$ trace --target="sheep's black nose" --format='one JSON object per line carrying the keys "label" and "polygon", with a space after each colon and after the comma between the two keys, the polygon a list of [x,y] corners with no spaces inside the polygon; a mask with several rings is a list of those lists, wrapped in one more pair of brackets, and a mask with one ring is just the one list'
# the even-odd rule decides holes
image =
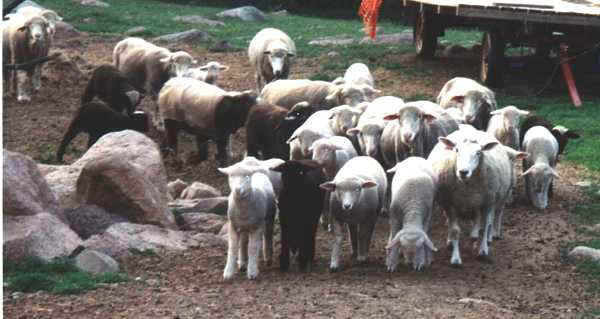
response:
{"label": "sheep's black nose", "polygon": [[465,178],[467,176],[468,172],[467,170],[459,170],[459,173],[461,178]]}

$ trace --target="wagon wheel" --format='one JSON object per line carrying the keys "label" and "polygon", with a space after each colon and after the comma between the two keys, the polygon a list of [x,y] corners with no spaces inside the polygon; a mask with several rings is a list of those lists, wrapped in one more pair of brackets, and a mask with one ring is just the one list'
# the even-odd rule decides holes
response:
{"label": "wagon wheel", "polygon": [[431,58],[434,56],[437,44],[437,37],[435,33],[435,29],[433,23],[433,17],[431,13],[424,11],[420,11],[417,15],[415,20],[415,24],[413,30],[413,38],[416,50],[417,56],[423,58]]}
{"label": "wagon wheel", "polygon": [[501,85],[504,71],[504,54],[505,42],[501,35],[498,31],[490,31],[483,34],[482,45],[480,79],[483,84],[494,87]]}

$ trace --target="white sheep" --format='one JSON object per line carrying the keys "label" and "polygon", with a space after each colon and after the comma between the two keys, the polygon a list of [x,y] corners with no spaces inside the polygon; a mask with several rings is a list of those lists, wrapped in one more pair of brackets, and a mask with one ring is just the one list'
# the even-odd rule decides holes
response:
{"label": "white sheep", "polygon": [[343,77],[339,77],[335,79],[332,83],[337,84],[349,83],[356,84],[365,84],[371,87],[375,88],[373,77],[367,65],[363,63],[352,63],[346,70]]}
{"label": "white sheep", "polygon": [[520,117],[528,115],[531,112],[518,109],[517,107],[511,105],[491,112],[491,117],[487,127],[487,132],[494,136],[503,144],[517,150],[519,149],[520,145],[519,136],[520,138],[519,125]]}
{"label": "white sheep", "polygon": [[248,54],[251,66],[254,68],[257,88],[257,92],[260,93],[262,89],[266,84],[278,79],[286,79],[289,74],[291,63],[290,58],[296,54],[296,49],[294,41],[285,33],[279,29],[271,28],[266,28],[261,30],[254,36],[249,45],[248,50]]}
{"label": "white sheep", "polygon": [[430,239],[433,203],[437,188],[437,181],[430,162],[420,157],[409,157],[386,172],[394,174],[391,189],[391,202],[389,211],[390,233],[386,248],[387,252],[386,265],[389,272],[395,271],[399,261],[399,254],[401,250],[407,263],[412,265],[417,271],[431,264],[432,260],[432,253],[437,250]]}
{"label": "white sheep", "polygon": [[273,158],[265,160],[259,160],[252,156],[246,156],[243,160],[239,162],[244,165],[253,166],[257,167],[257,171],[259,171],[264,174],[268,177],[273,187],[275,194],[279,195],[283,186],[282,181],[281,173],[271,169],[280,165],[286,161],[278,158]]}
{"label": "white sheep", "polygon": [[304,79],[298,79],[296,80],[278,80],[265,85],[260,94],[260,97],[272,104],[283,106],[289,109],[299,102],[306,101],[316,109],[330,109],[335,106],[344,105],[355,106],[362,102],[369,101],[372,95],[381,92],[368,85],[347,83],[338,85],[323,81],[315,81]]}
{"label": "white sheep", "polygon": [[224,280],[232,279],[236,271],[236,261],[240,269],[245,268],[247,261],[247,278],[254,279],[259,275],[258,259],[261,241],[263,241],[263,252],[265,260],[268,264],[272,260],[273,246],[273,226],[276,209],[276,197],[271,183],[266,175],[261,172],[257,171],[258,167],[241,163],[237,163],[231,166],[217,169],[227,175],[231,192],[228,199],[229,241],[227,259],[223,275]]}
{"label": "white sheep", "polygon": [[461,109],[464,115],[464,123],[472,125],[478,129],[486,130],[490,116],[490,112],[496,109],[497,105],[494,93],[488,88],[471,79],[462,77],[455,77],[447,82],[441,90],[437,98],[437,102],[443,109],[454,107]]}
{"label": "white sheep", "polygon": [[36,16],[40,16],[47,20],[48,24],[48,33],[51,40],[52,40],[56,31],[56,22],[64,20],[55,11],[34,6],[24,6],[17,9],[16,13],[5,15],[9,19],[19,18],[19,16],[28,17]]}
{"label": "white sheep", "polygon": [[378,216],[384,207],[387,184],[386,174],[382,167],[375,159],[365,156],[359,156],[351,159],[340,169],[333,180],[322,184],[321,187],[331,192],[330,203],[330,211],[332,219],[334,238],[331,256],[330,271],[335,273],[340,267],[341,247],[345,234],[345,224],[349,225],[353,256],[360,262],[366,262],[374,229]]}
{"label": "white sheep", "polygon": [[211,84],[218,85],[218,80],[220,72],[229,70],[229,66],[223,65],[216,61],[212,61],[205,64],[205,65],[193,68],[189,68],[183,75],[185,77],[189,77]]}
{"label": "white sheep", "polygon": [[[479,238],[479,256],[485,257],[491,253],[487,243],[491,243],[494,232],[494,226],[495,214],[502,212],[511,189],[511,174],[513,162],[506,151],[494,137],[484,132],[479,132],[473,129],[464,129],[457,130],[446,137],[439,137],[440,142],[435,146],[428,159],[439,182],[436,200],[448,215],[448,244],[452,244],[452,251],[451,264],[461,264],[459,245],[460,227],[458,223],[458,217],[474,220],[474,225],[471,232],[471,237],[475,239]],[[483,233],[481,239],[478,233],[483,222]]]}
{"label": "white sheep", "polygon": [[560,178],[555,169],[557,161],[559,149],[558,142],[549,130],[542,126],[534,126],[528,130],[525,134],[522,147],[524,151],[531,155],[523,161],[523,173],[520,175],[525,177],[525,184],[526,194],[528,198],[534,206],[540,209],[545,209],[548,205],[548,193],[554,178]]}

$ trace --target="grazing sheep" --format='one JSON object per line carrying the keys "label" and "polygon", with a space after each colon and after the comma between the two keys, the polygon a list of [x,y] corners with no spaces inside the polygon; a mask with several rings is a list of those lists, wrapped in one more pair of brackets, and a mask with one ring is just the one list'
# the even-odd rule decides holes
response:
{"label": "grazing sheep", "polygon": [[521,124],[520,131],[520,140],[522,144],[524,136],[528,129],[535,126],[543,126],[551,132],[558,142],[559,146],[559,150],[558,154],[563,154],[569,139],[576,139],[581,136],[574,130],[569,129],[561,125],[555,126],[546,119],[540,116],[527,116]]}
{"label": "grazing sheep", "polygon": [[218,85],[218,79],[221,71],[227,71],[229,68],[229,66],[223,65],[215,61],[211,61],[204,65],[199,67],[189,69],[184,73],[183,77],[190,77],[214,85]]}
{"label": "grazing sheep", "polygon": [[331,257],[330,272],[336,272],[340,269],[341,245],[344,238],[345,228],[344,224],[348,224],[352,246],[352,255],[360,262],[366,262],[376,221],[384,206],[387,183],[386,174],[382,167],[375,159],[365,156],[359,156],[351,159],[340,169],[333,180],[322,184],[321,187],[331,192],[330,205],[330,212],[332,216],[334,240]]}
{"label": "grazing sheep", "polygon": [[[513,163],[505,149],[494,137],[484,132],[477,133],[474,129],[460,129],[444,137],[439,137],[440,142],[434,148],[428,158],[432,165],[433,171],[439,182],[436,200],[448,215],[448,244],[452,244],[452,251],[451,264],[458,265],[462,263],[459,248],[460,227],[458,223],[458,218],[474,220],[474,225],[471,232],[471,237],[475,239],[479,238],[479,256],[484,257],[490,254],[488,243],[491,243],[494,232],[494,226],[495,214],[502,214],[511,189],[511,175]],[[483,221],[483,233],[480,239],[479,232]]]}
{"label": "grazing sheep", "polygon": [[519,124],[520,116],[525,116],[529,114],[529,111],[520,110],[516,107],[511,105],[491,112],[492,117],[491,117],[487,127],[487,132],[491,134],[503,144],[517,150],[520,149],[520,141]]}
{"label": "grazing sheep", "polygon": [[391,114],[384,117],[385,120],[393,120],[397,119],[400,124],[400,129],[396,132],[400,134],[399,140],[409,148],[409,154],[413,156],[418,156],[426,158],[438,141],[438,137],[443,137],[458,129],[457,123],[449,116],[443,114],[436,116],[419,102],[409,102],[400,108],[396,114]]}
{"label": "grazing sheep", "polygon": [[123,74],[129,78],[130,82],[135,86],[137,90],[151,95],[152,99],[156,100],[158,94],[163,85],[172,77],[178,77],[183,76],[192,65],[198,63],[189,54],[183,51],[171,52],[165,48],[157,46],[140,38],[130,37],[118,42],[113,51],[113,63]]}
{"label": "grazing sheep", "polygon": [[58,162],[62,162],[65,151],[67,146],[79,133],[84,132],[89,135],[87,147],[91,147],[99,138],[105,134],[122,130],[131,129],[144,133],[148,131],[148,117],[146,113],[139,111],[134,112],[130,117],[117,112],[102,102],[93,101],[82,105],[77,111],[70,123],[57,151],[56,158]]}
{"label": "grazing sheep", "polygon": [[[20,16],[3,23],[3,64],[19,64],[28,62],[34,59],[47,56],[49,50],[50,42],[48,32],[48,23],[46,19],[36,15],[37,16],[26,17]],[[9,92],[16,88],[17,94],[17,100],[21,102],[27,102],[31,100],[31,95],[32,90],[38,91],[41,87],[41,69],[42,65],[38,64],[26,68],[22,70],[8,71],[5,67],[3,70],[4,82]]]}
{"label": "grazing sheep", "polygon": [[[254,68],[257,88],[259,94],[265,85],[275,80],[282,79],[287,79],[291,65],[291,58],[296,54],[296,48],[293,40],[285,33],[279,29],[271,28],[265,28],[260,31],[254,36],[249,45],[248,54],[251,66]],[[272,104],[280,105],[277,102]]]}
{"label": "grazing sheep", "polygon": [[297,128],[301,126],[309,117],[313,111],[312,107],[306,102],[302,102],[297,104],[289,110],[285,108],[267,103],[260,99],[257,105],[251,108],[248,114],[247,120],[245,125],[246,129],[247,155],[250,156],[260,157],[264,159],[273,158],[288,159],[290,152],[290,147],[286,142]]}
{"label": "grazing sheep", "polygon": [[177,134],[179,130],[195,135],[199,154],[198,157],[201,162],[207,158],[207,141],[211,139],[217,142],[217,159],[224,164],[232,154],[228,148],[230,136],[246,123],[247,115],[252,106],[256,105],[256,94],[249,90],[242,92],[227,92],[213,85],[190,78],[177,77],[168,81],[160,91],[158,100],[157,125],[160,131],[163,127],[166,133],[166,144],[177,155]]}
{"label": "grazing sheep", "polygon": [[227,175],[229,186],[231,191],[228,198],[228,212],[229,228],[228,232],[229,240],[227,260],[223,275],[223,280],[231,280],[236,272],[236,262],[240,269],[244,269],[247,261],[247,279],[254,279],[259,275],[258,258],[261,241],[263,241],[263,252],[265,261],[268,265],[272,261],[273,245],[273,227],[276,210],[276,199],[272,184],[267,176],[259,171],[259,167],[238,163],[225,168],[217,168],[220,172]]}
{"label": "grazing sheep", "polygon": [[534,206],[540,209],[545,209],[548,205],[548,197],[554,178],[560,178],[555,169],[558,157],[559,149],[559,143],[549,130],[542,126],[534,126],[528,130],[525,134],[523,142],[523,150],[531,155],[523,161],[523,173],[520,175],[525,177],[525,184],[526,194],[528,198]]}
{"label": "grazing sheep", "polygon": [[261,92],[260,97],[273,104],[289,108],[302,101],[306,101],[316,109],[324,110],[341,105],[345,105],[354,106],[362,102],[369,101],[369,96],[381,92],[367,85],[346,84],[336,85],[329,82],[302,79],[298,80],[277,80],[266,85]]}
{"label": "grazing sheep", "polygon": [[395,271],[399,261],[399,254],[401,250],[407,264],[412,264],[414,270],[418,271],[431,264],[433,258],[432,253],[437,250],[430,239],[433,203],[437,188],[437,181],[430,163],[426,159],[419,157],[409,157],[386,172],[395,174],[392,181],[391,202],[389,211],[390,217],[390,234],[386,248],[387,252],[386,265],[389,272]]}
{"label": "grazing sheep", "polygon": [[486,130],[490,116],[490,112],[496,109],[497,105],[493,91],[471,79],[460,77],[455,77],[447,82],[441,90],[437,98],[437,102],[443,109],[454,107],[461,109],[464,114],[464,122],[471,125],[480,130]]}
{"label": "grazing sheep", "polygon": [[301,270],[311,270],[315,252],[315,239],[318,223],[325,197],[325,191],[318,186],[327,180],[326,179],[317,162],[310,160],[291,160],[271,169],[281,173],[283,188],[278,198],[279,218],[281,229],[281,242],[280,269],[284,271],[289,268],[289,251],[298,252],[299,266]]}
{"label": "grazing sheep", "polygon": [[103,64],[94,70],[82,97],[82,104],[88,103],[96,96],[112,108],[118,112],[125,110],[129,115],[133,113],[141,100],[141,96],[129,82],[129,80],[118,70],[114,66],[107,64]]}
{"label": "grazing sheep", "polygon": [[384,96],[376,99],[369,104],[361,115],[355,128],[349,129],[346,133],[350,136],[357,136],[361,154],[375,158],[382,163],[383,161],[380,150],[380,138],[384,129],[388,122],[384,120],[385,115],[394,114],[404,105],[403,99],[391,96]]}

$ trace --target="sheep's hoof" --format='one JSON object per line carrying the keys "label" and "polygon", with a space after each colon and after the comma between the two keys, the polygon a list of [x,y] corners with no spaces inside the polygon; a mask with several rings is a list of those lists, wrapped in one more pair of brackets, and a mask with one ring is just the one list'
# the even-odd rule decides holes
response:
{"label": "sheep's hoof", "polygon": [[246,272],[247,270],[247,269],[246,265],[240,265],[239,267],[239,271],[242,272]]}
{"label": "sheep's hoof", "polygon": [[223,276],[223,280],[224,282],[228,282],[232,280],[234,276],[234,274],[224,274]]}
{"label": "sheep's hoof", "polygon": [[248,272],[247,277],[249,280],[253,280],[257,279],[258,275],[258,273],[254,273],[254,274],[249,273]]}
{"label": "sheep's hoof", "polygon": [[390,273],[394,273],[396,271],[396,267],[388,266],[387,268],[387,272]]}
{"label": "sheep's hoof", "polygon": [[460,267],[462,266],[462,262],[460,258],[455,258],[451,259],[451,265],[455,267]]}
{"label": "sheep's hoof", "polygon": [[337,267],[330,267],[329,270],[330,273],[335,273],[339,272],[339,268]]}

